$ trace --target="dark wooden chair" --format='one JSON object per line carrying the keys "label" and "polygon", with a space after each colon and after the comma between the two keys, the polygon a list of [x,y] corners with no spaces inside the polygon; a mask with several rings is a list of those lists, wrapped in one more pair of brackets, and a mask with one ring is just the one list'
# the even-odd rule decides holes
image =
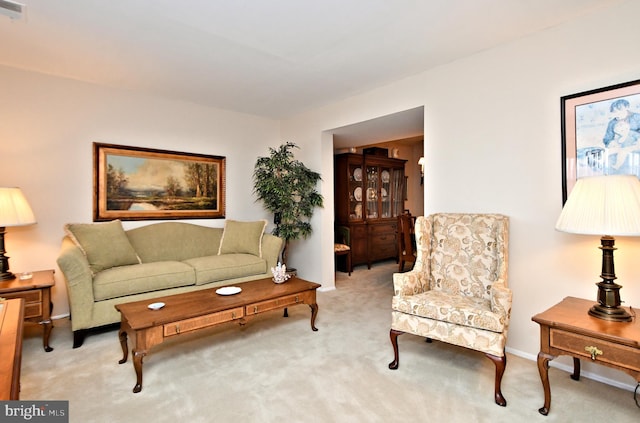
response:
{"label": "dark wooden chair", "polygon": [[346,270],[350,277],[352,270],[352,254],[350,244],[350,232],[348,227],[342,226],[338,226],[336,230],[334,248],[334,253],[336,257],[336,262],[338,257],[344,256],[346,260]]}
{"label": "dark wooden chair", "polygon": [[398,216],[397,221],[397,232],[398,252],[399,272],[403,272],[404,270],[405,263],[415,263],[416,259],[416,255],[415,232],[414,228],[415,222],[415,218],[408,212]]}

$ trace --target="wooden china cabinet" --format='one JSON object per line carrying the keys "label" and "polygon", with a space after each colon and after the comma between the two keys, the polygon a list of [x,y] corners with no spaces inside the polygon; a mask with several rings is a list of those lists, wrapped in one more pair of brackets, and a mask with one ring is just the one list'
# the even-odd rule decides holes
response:
{"label": "wooden china cabinet", "polygon": [[351,153],[336,155],[334,164],[335,174],[334,184],[336,225],[349,227],[353,266],[366,263],[369,269],[374,261],[397,257],[397,243],[396,238],[397,216],[403,213],[405,185],[404,168],[406,160],[387,158],[386,150],[382,150],[385,155],[369,154],[360,155]]}

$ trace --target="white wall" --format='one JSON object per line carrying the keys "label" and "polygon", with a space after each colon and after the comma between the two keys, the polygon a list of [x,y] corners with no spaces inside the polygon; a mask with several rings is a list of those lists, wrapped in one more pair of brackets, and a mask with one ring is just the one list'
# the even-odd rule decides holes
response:
{"label": "white wall", "polygon": [[[313,167],[322,169],[325,184],[324,193],[329,199],[332,185],[332,161],[322,131],[425,105],[425,212],[500,212],[511,216],[509,283],[514,292],[513,311],[507,349],[534,360],[539,350],[539,328],[530,318],[568,296],[576,296],[595,300],[601,265],[598,237],[572,235],[556,232],[553,227],[562,207],[561,172],[560,97],[571,94],[640,78],[640,55],[635,54],[640,34],[637,18],[640,14],[640,2],[629,2],[479,54],[285,121],[282,128],[283,135],[302,144]],[[640,267],[636,264],[640,249],[640,238],[617,239],[616,270],[626,304],[640,307]],[[327,265],[331,247],[329,238],[317,235],[305,246],[308,257],[323,256],[322,281],[332,281],[333,268]],[[634,382],[629,375],[584,363],[585,374],[630,388]],[[318,218],[327,233],[333,220],[333,203],[329,200]],[[554,362],[567,365],[569,360],[561,358]]]}
{"label": "white wall", "polygon": [[[226,218],[249,220],[262,218],[271,219],[252,194],[252,171],[257,157],[268,155],[268,146],[280,145],[279,122],[263,118],[207,108],[191,104],[140,96],[107,88],[0,67],[0,186],[20,186],[31,205],[38,221],[35,226],[7,229],[6,244],[12,272],[55,268],[64,224],[70,222],[91,222],[93,190],[92,142],[100,142],[226,156],[227,195]],[[68,314],[67,293],[61,273],[58,269],[53,293],[54,315]],[[193,220],[189,222],[222,228],[225,220]],[[124,222],[125,228],[143,225],[150,222]]]}

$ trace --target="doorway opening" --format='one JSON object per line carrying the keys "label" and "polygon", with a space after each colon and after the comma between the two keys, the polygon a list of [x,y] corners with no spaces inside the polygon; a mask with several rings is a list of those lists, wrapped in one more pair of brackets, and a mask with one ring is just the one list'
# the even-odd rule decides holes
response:
{"label": "doorway opening", "polygon": [[[422,165],[418,163],[424,155],[424,107],[408,110],[353,124],[331,130],[333,141],[334,167],[334,226],[336,230],[348,226],[351,233],[350,238],[352,244],[353,270],[364,265],[370,269],[373,261],[397,257],[397,234],[395,228],[397,214],[408,212],[415,216],[424,214],[424,193],[422,179]],[[371,185],[370,177],[364,176],[366,187],[352,187],[354,179],[360,178],[359,171],[382,175],[377,182],[381,186]],[[394,179],[395,172],[403,172],[400,185]],[[384,185],[384,177],[392,174],[390,187]],[[385,196],[393,204],[390,209],[385,209]],[[401,186],[402,192],[388,191],[395,186]],[[361,171],[357,163],[361,156],[363,165]],[[362,197],[373,196],[374,200]],[[350,161],[349,165],[344,164],[345,160]],[[360,202],[357,198],[364,198]]]}

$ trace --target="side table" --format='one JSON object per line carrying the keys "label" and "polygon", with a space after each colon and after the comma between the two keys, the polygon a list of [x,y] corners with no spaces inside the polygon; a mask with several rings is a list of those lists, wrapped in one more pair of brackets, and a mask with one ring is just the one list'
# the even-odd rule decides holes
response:
{"label": "side table", "polygon": [[24,299],[24,318],[25,322],[34,322],[42,325],[44,329],[43,336],[43,346],[45,351],[49,352],[53,350],[49,345],[49,339],[52,328],[51,314],[53,306],[51,300],[51,287],[55,285],[54,270],[45,270],[41,271],[33,271],[31,279],[21,280],[17,277],[14,279],[0,282],[0,297],[8,299],[20,298]]}
{"label": "side table", "polygon": [[587,311],[595,302],[567,296],[564,300],[547,310],[532,317],[532,320],[540,325],[540,351],[537,358],[537,364],[544,391],[544,406],[538,411],[545,416],[549,413],[551,400],[550,385],[548,375],[549,361],[560,355],[568,355],[573,357],[574,371],[570,378],[580,380],[580,358],[588,359],[595,363],[626,372],[640,382],[640,324],[635,316],[632,322],[621,322],[609,321],[590,316]]}

